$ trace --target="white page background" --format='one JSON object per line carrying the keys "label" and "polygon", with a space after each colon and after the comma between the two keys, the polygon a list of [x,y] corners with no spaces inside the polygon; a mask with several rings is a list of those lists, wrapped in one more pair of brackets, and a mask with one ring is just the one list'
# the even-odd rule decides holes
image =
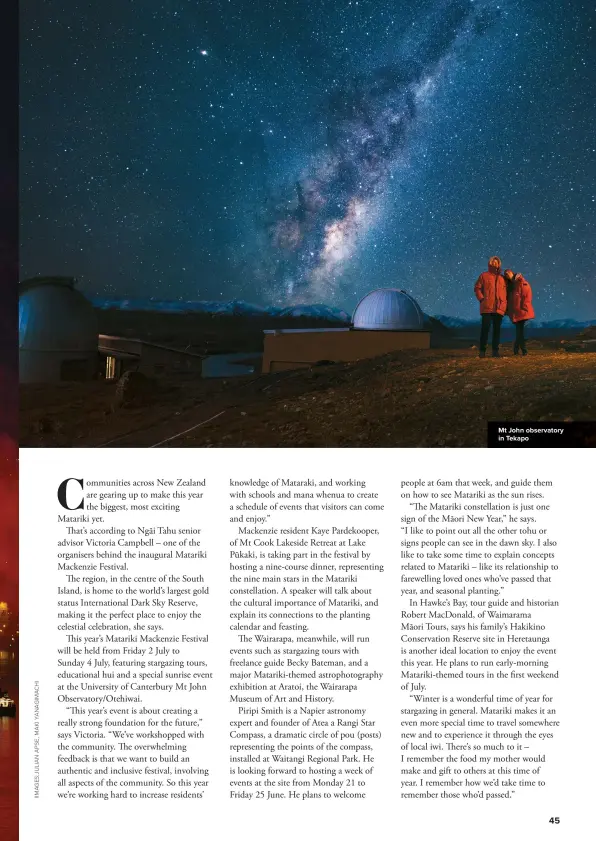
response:
{"label": "white page background", "polygon": [[[592,452],[535,450],[489,452],[477,450],[259,450],[23,449],[20,456],[21,520],[20,553],[20,634],[21,840],[30,841],[45,836],[91,841],[135,837],[153,841],[174,836],[226,839],[238,836],[249,841],[342,838],[352,841],[373,834],[382,838],[447,839],[580,839],[592,836],[590,811],[593,783],[593,670],[594,518],[593,479],[595,462]],[[479,801],[404,800],[400,798],[400,708],[412,705],[407,693],[400,690],[400,611],[408,606],[400,596],[400,516],[412,511],[398,495],[401,479],[542,477],[556,483],[548,492],[553,509],[548,519],[549,536],[557,540],[558,585],[547,592],[562,605],[549,613],[547,630],[560,652],[554,663],[561,673],[558,681],[468,681],[457,685],[458,693],[553,694],[561,723],[555,738],[539,746],[548,759],[539,776],[548,782],[544,788],[517,789],[511,800]],[[206,737],[194,750],[193,764],[210,767],[210,783],[203,800],[61,800],[56,797],[56,720],[68,717],[56,700],[57,649],[64,644],[64,633],[56,630],[56,586],[64,580],[57,570],[55,545],[65,526],[58,524],[57,486],[64,478],[107,479],[146,479],[207,476],[207,500],[186,507],[184,516],[168,512],[112,515],[109,524],[200,526],[209,557],[201,569],[212,592],[200,603],[204,618],[189,631],[211,634],[208,648],[201,649],[215,675],[208,692],[168,698],[168,705],[201,705]],[[384,672],[383,680],[361,688],[353,699],[341,698],[349,706],[365,706],[378,723],[384,738],[375,744],[375,761],[365,800],[265,801],[230,799],[228,782],[229,732],[234,708],[229,702],[229,649],[239,647],[236,633],[229,630],[229,538],[236,532],[229,522],[229,478],[279,478],[364,478],[369,488],[378,491],[386,511],[368,516],[321,512],[280,515],[275,524],[370,525],[380,529],[371,560],[386,567],[382,578],[371,579],[381,602],[372,620],[357,626],[375,639],[367,649],[372,667]],[[40,685],[40,797],[33,797],[33,681]],[[169,570],[170,561],[143,561],[143,569],[158,575]],[[454,682],[430,682],[426,694],[439,694]],[[340,633],[337,623],[327,619],[316,632]],[[525,594],[537,599],[544,593],[535,586]],[[552,816],[561,818],[558,826],[548,823]]]}

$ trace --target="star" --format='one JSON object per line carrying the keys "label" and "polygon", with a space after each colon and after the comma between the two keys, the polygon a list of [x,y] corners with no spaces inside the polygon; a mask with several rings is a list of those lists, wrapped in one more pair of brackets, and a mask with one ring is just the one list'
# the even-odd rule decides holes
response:
{"label": "star", "polygon": [[427,312],[468,319],[478,316],[472,286],[492,253],[531,280],[537,320],[596,318],[590,233],[596,228],[596,159],[591,118],[596,75],[589,4],[550,0],[529,4],[520,0],[433,0],[395,4],[385,0],[345,0],[338,19],[321,0],[301,0],[299,15],[287,0],[225,0],[220,17],[191,2],[168,11],[161,0],[148,0],[142,18],[126,3],[111,16],[73,0],[57,0],[55,4],[34,3],[23,22],[21,104],[21,276],[56,274],[79,277],[79,287],[93,298],[107,290],[120,298],[237,299],[261,304],[334,301],[348,312],[369,290],[386,285],[407,289]]}

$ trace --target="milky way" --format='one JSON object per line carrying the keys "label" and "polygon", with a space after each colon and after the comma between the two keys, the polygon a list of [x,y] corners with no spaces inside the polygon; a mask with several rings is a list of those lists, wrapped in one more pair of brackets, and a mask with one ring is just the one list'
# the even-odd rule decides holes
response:
{"label": "milky way", "polygon": [[469,0],[454,0],[439,5],[425,25],[414,56],[349,80],[330,93],[325,107],[326,125],[325,146],[295,183],[293,201],[285,196],[275,209],[269,226],[271,275],[274,279],[273,297],[300,302],[335,300],[344,267],[354,256],[360,239],[365,235],[375,212],[375,201],[386,189],[389,175],[407,148],[410,131],[418,116],[420,102],[424,101],[438,79],[446,62],[473,38],[483,34],[497,10],[486,6],[480,8]]}

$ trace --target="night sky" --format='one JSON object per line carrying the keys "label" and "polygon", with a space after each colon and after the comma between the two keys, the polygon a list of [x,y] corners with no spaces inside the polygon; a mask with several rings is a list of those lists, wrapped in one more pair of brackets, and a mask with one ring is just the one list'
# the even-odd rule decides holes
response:
{"label": "night sky", "polygon": [[359,297],[379,285],[408,289],[426,311],[469,318],[478,313],[472,285],[494,253],[533,285],[537,320],[596,318],[594,235],[596,219],[596,41],[593,3],[582,0],[402,0],[52,0],[22,0],[21,107],[22,274],[64,274],[78,276],[84,292],[100,295],[192,300],[242,299],[256,303],[321,303],[351,309]]}

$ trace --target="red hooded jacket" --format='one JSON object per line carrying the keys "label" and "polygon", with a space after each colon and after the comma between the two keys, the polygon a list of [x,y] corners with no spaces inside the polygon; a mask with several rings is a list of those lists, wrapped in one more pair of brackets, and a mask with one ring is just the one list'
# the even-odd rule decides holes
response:
{"label": "red hooded jacket", "polygon": [[507,287],[504,277],[500,274],[496,268],[490,268],[480,275],[475,285],[474,290],[476,296],[480,303],[480,314],[495,313],[503,315],[507,312]]}
{"label": "red hooded jacket", "polygon": [[509,289],[507,313],[513,323],[526,320],[533,319],[535,315],[532,303],[532,291],[530,285],[521,274],[517,273],[511,283]]}

